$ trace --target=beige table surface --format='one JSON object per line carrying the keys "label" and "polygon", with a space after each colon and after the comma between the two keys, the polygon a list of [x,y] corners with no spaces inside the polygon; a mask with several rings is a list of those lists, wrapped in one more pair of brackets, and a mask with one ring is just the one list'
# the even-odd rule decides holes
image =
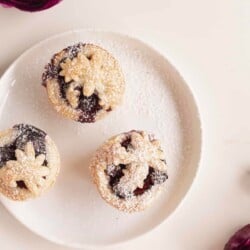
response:
{"label": "beige table surface", "polygon": [[[204,137],[203,154],[199,174],[191,190],[182,206],[178,208],[174,215],[154,231],[134,241],[112,249],[129,249],[212,250],[220,250],[231,233],[242,225],[250,222],[250,45],[250,0],[128,0],[124,1],[118,0],[64,0],[61,4],[47,11],[32,14],[10,9],[0,8],[0,76],[16,57],[32,45],[48,36],[68,30],[80,28],[91,28],[117,31],[135,35],[153,45],[166,55],[182,74],[192,89],[196,97],[201,113]],[[42,249],[50,250],[69,249],[49,242],[35,235],[25,228],[10,215],[2,205],[0,205],[0,250],[27,250]]]}

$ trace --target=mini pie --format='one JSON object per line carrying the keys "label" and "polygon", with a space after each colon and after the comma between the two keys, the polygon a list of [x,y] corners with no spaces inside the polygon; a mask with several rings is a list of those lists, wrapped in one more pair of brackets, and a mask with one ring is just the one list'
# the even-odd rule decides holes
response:
{"label": "mini pie", "polygon": [[55,54],[52,58],[49,64],[45,67],[45,71],[42,76],[43,84],[46,87],[49,98],[56,110],[65,117],[84,123],[89,123],[94,122],[99,119],[112,110],[121,103],[125,89],[125,84],[122,71],[117,61],[109,52],[98,46],[91,44],[78,43],[72,46],[70,46]]}
{"label": "mini pie", "polygon": [[103,199],[118,209],[127,212],[143,211],[153,201],[163,188],[168,176],[166,171],[167,167],[163,152],[160,145],[160,142],[154,138],[154,136],[143,131],[133,131],[117,135],[106,141],[93,158],[90,167],[94,183],[96,184]]}
{"label": "mini pie", "polygon": [[9,198],[15,200],[25,200],[30,198],[34,198],[41,195],[46,190],[54,184],[60,168],[60,163],[59,154],[55,144],[45,132],[31,125],[23,124],[17,124],[13,128],[0,132],[0,192]]}

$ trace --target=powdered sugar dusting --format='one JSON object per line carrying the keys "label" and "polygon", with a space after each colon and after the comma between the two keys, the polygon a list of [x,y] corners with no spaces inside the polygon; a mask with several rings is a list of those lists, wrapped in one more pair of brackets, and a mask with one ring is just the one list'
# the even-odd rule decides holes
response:
{"label": "powdered sugar dusting", "polygon": [[104,116],[111,111],[118,105],[119,105],[124,92],[124,81],[123,74],[119,65],[115,59],[104,49],[99,46],[88,44],[78,43],[68,47],[54,54],[50,62],[45,67],[45,71],[42,76],[43,84],[47,90],[49,98],[56,110],[62,114],[65,117],[84,123],[94,122]]}
{"label": "powdered sugar dusting", "polygon": [[[167,179],[167,167],[163,152],[159,140],[150,140],[148,134],[143,131],[131,131],[113,137],[106,142],[97,152],[91,163],[91,169],[94,182],[96,183],[103,198],[112,205],[121,210],[128,212],[142,211],[147,207],[158,194],[159,188],[155,189],[154,186],[163,184]],[[146,193],[153,193],[150,196]],[[111,167],[112,164],[116,167]]]}
{"label": "powdered sugar dusting", "polygon": [[[170,64],[156,52],[141,42],[118,34],[101,32],[80,31],[65,34],[47,41],[30,51],[1,79],[0,90],[0,101],[6,98],[5,92],[10,91],[7,100],[2,109],[3,100],[1,103],[1,118],[0,129],[10,127],[18,122],[26,122],[39,127],[48,132],[59,147],[63,165],[59,178],[52,192],[40,199],[23,204],[12,204],[4,202],[22,222],[45,237],[49,236],[59,241],[63,240],[68,244],[107,244],[129,239],[150,230],[168,216],[175,208],[183,197],[191,183],[196,171],[198,163],[200,146],[199,122],[194,102],[189,90],[183,81]],[[109,51],[119,62],[124,73],[126,84],[125,94],[122,106],[111,112],[103,119],[93,124],[82,124],[66,120],[54,111],[48,100],[45,89],[41,87],[41,76],[44,70],[44,66],[55,52],[77,42],[90,43],[98,45]],[[166,182],[166,191],[152,204],[151,208],[141,213],[130,215],[118,211],[107,205],[99,196],[95,187],[91,182],[88,168],[89,160],[97,148],[106,140],[112,136],[132,129],[149,131],[154,133],[161,142],[167,161],[169,178]],[[11,82],[16,82],[12,88]],[[43,214],[42,218],[36,214]],[[102,230],[108,226],[109,230]],[[147,195],[153,195],[149,191]]]}
{"label": "powdered sugar dusting", "polygon": [[121,195],[122,197],[129,198],[133,195],[133,191],[138,187],[143,188],[144,181],[146,178],[148,174],[148,169],[149,167],[147,163],[143,163],[141,164],[131,163],[128,167],[127,169],[123,170],[124,176],[120,179],[119,183],[115,186],[115,192]]}

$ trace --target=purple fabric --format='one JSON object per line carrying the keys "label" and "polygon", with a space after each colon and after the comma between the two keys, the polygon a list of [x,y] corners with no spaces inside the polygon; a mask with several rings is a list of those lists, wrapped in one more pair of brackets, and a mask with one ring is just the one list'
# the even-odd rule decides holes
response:
{"label": "purple fabric", "polygon": [[47,9],[57,4],[63,0],[0,0],[0,4],[1,4],[5,7],[13,7],[17,8],[21,10],[33,12],[35,11],[39,11]]}
{"label": "purple fabric", "polygon": [[239,230],[232,236],[231,237],[227,243],[224,248],[224,250],[250,250],[250,223]]}

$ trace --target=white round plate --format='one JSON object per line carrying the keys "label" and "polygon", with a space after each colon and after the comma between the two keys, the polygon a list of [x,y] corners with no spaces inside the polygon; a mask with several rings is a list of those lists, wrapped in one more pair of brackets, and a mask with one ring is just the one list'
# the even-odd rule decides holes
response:
{"label": "white round plate", "polygon": [[[13,202],[2,196],[1,201],[10,212],[22,223],[32,231],[54,242],[74,247],[99,246],[118,243],[134,238],[147,232],[162,222],[174,211],[185,195],[190,187],[198,167],[201,149],[201,135],[199,115],[192,95],[185,82],[171,64],[159,53],[139,40],[113,32],[81,31],[73,31],[58,35],[41,42],[27,51],[12,64],[0,80],[0,129],[6,129],[18,123],[30,123],[46,131],[56,142],[60,151],[62,164],[61,171],[55,186],[41,198],[24,202]],[[82,124],[65,119],[55,112],[48,100],[45,88],[41,86],[41,76],[45,65],[50,59],[52,55],[67,46],[79,42],[97,44],[111,52],[118,59],[124,72],[126,80],[126,91],[124,101],[122,105],[103,119],[93,124]],[[166,190],[154,203],[151,207],[144,212],[129,214],[121,212],[112,207],[102,200],[91,180],[88,165],[90,157],[105,140],[113,135],[134,129],[154,132],[161,141],[166,154],[169,177]]]}

